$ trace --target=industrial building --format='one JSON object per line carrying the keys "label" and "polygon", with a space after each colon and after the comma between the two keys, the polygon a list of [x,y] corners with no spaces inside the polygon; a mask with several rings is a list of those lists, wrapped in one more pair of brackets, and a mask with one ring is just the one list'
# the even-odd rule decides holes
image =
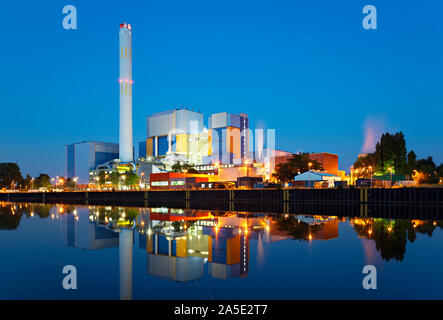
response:
{"label": "industrial building", "polygon": [[320,182],[324,181],[328,183],[328,187],[334,187],[335,183],[335,181],[341,181],[341,177],[325,172],[315,171],[311,170],[298,175],[294,177],[294,181],[296,182],[301,181],[299,182],[304,182],[304,186],[312,188],[316,182]]}
{"label": "industrial building", "polygon": [[[326,152],[320,153],[310,153],[309,156],[311,160],[314,160],[320,163],[325,171],[333,175],[340,175],[338,168],[338,155]],[[278,164],[287,162],[292,156],[292,154],[283,154],[280,152],[276,153],[275,160],[275,166],[279,165]]]}
{"label": "industrial building", "polygon": [[119,158],[119,145],[115,143],[111,143],[94,141],[85,141],[83,142],[71,144],[66,146],[67,176],[69,178],[73,179],[74,177],[78,177],[78,184],[89,184],[89,170],[95,170],[97,166],[113,160]]}
{"label": "industrial building", "polygon": [[178,189],[176,190],[185,189],[190,189],[197,183],[208,182],[210,176],[202,174],[180,173],[168,172],[163,173],[154,173],[150,175],[150,185],[152,190],[173,189]]}
{"label": "industrial building", "polygon": [[210,115],[208,122],[208,127],[210,131],[212,144],[211,149],[211,157],[203,163],[241,164],[248,160],[249,156],[249,120],[247,115],[242,113],[238,114],[233,114],[225,112]]}
{"label": "industrial building", "polygon": [[177,109],[156,113],[147,118],[147,139],[139,143],[139,158],[163,158],[165,162],[174,163],[178,161],[194,163],[201,163],[203,157],[209,155],[208,144],[208,136],[207,131],[203,127],[203,114],[194,111],[187,108],[177,108]]}

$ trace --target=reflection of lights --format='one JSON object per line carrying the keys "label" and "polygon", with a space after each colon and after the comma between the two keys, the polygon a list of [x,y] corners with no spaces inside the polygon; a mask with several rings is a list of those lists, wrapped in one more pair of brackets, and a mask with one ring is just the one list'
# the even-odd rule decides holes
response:
{"label": "reflection of lights", "polygon": [[77,214],[77,210],[75,208],[73,212],[74,216],[78,215]]}
{"label": "reflection of lights", "polygon": [[266,228],[267,231],[271,230],[270,229],[269,225],[267,225]]}
{"label": "reflection of lights", "polygon": [[370,236],[372,234],[372,230],[370,228],[368,232],[369,234]]}
{"label": "reflection of lights", "polygon": [[30,216],[33,217],[34,215],[33,211],[32,213],[31,211]]}
{"label": "reflection of lights", "polygon": [[63,207],[60,207],[59,209],[59,213],[62,214],[63,212]]}
{"label": "reflection of lights", "polygon": [[53,220],[55,216],[54,215],[53,213],[51,216],[51,217]]}
{"label": "reflection of lights", "polygon": [[312,240],[312,236],[313,235],[309,234],[309,240]]}
{"label": "reflection of lights", "polygon": [[76,215],[75,220],[78,221],[79,219],[78,215],[77,217]]}

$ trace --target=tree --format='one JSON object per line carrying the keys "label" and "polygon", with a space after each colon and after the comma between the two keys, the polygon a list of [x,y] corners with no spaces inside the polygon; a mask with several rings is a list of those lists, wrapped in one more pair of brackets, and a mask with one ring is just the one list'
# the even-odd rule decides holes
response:
{"label": "tree", "polygon": [[414,173],[413,178],[418,184],[431,184],[438,183],[439,181],[439,174],[438,176],[437,168],[431,156],[427,157],[429,158],[424,159],[420,159],[416,161],[416,168]]}
{"label": "tree", "polygon": [[356,178],[363,178],[370,179],[372,174],[373,175],[376,170],[376,160],[375,155],[374,153],[370,153],[365,156],[360,157],[359,156],[355,162],[354,161],[353,167],[354,171],[353,173]]}
{"label": "tree", "polygon": [[416,159],[417,157],[414,151],[412,149],[407,155],[407,174],[412,175],[414,170],[416,169]]}
{"label": "tree", "polygon": [[112,173],[111,171],[110,177],[109,175],[110,179],[110,180],[113,186],[117,186],[120,182],[120,173],[117,171],[113,171]]}
{"label": "tree", "polygon": [[42,173],[35,179],[35,187],[38,188],[50,188],[52,185],[50,181],[50,179],[49,175]]}
{"label": "tree", "polygon": [[25,188],[30,189],[32,188],[32,184],[33,180],[32,180],[33,178],[28,174],[27,174],[23,181],[23,184]]}
{"label": "tree", "polygon": [[0,188],[8,188],[8,189],[14,186],[18,186],[23,183],[23,179],[19,166],[15,163],[0,163]]}
{"label": "tree", "polygon": [[134,172],[132,171],[128,171],[125,175],[124,184],[127,186],[133,186],[138,184],[139,183],[139,179],[138,175]]}
{"label": "tree", "polygon": [[[315,170],[324,170],[320,163],[310,158],[309,153],[299,153],[295,154],[292,154],[292,157],[288,159],[287,163],[281,163],[276,166],[276,170],[273,174],[274,178],[283,183],[285,182],[292,181],[296,175],[297,175],[310,170],[310,169]],[[308,165],[311,163],[311,166]]]}
{"label": "tree", "polygon": [[436,169],[437,173],[440,178],[443,178],[443,163],[441,163]]}
{"label": "tree", "polygon": [[98,175],[99,180],[99,184],[102,185],[104,185],[106,182],[106,175],[104,171],[100,171]]}
{"label": "tree", "polygon": [[186,164],[181,164],[181,162],[179,161],[172,165],[171,170],[173,172],[179,172],[194,173],[198,173],[198,172],[192,165],[185,163]]}
{"label": "tree", "polygon": [[377,141],[375,152],[375,156],[377,173],[383,174],[387,174],[389,171],[390,166],[396,174],[407,174],[407,168],[406,155],[407,151],[406,148],[406,144],[403,132],[398,132],[393,135],[387,132],[381,136],[379,143]]}

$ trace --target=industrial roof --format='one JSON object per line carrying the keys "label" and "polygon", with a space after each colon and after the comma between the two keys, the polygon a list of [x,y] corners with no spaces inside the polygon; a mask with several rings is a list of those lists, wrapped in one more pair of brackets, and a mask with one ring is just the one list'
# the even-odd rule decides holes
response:
{"label": "industrial roof", "polygon": [[323,177],[334,177],[339,178],[338,176],[325,172],[308,171],[294,177],[294,181],[298,181],[317,180],[322,180]]}

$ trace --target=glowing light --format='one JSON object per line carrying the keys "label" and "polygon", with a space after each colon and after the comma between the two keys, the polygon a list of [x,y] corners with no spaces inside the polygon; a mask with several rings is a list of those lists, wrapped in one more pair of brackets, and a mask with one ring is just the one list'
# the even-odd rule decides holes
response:
{"label": "glowing light", "polygon": [[372,234],[372,230],[370,228],[368,232],[369,234],[370,236]]}

